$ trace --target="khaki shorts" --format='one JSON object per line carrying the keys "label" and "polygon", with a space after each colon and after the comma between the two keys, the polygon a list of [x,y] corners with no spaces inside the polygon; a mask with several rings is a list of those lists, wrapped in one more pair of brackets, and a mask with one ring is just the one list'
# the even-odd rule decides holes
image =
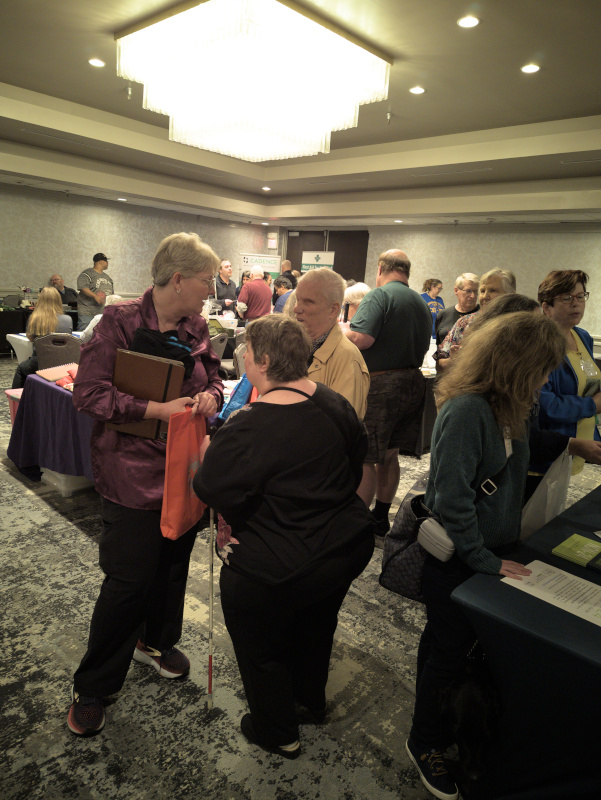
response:
{"label": "khaki shorts", "polygon": [[399,449],[400,453],[415,455],[421,427],[425,395],[425,380],[419,368],[406,368],[372,376],[364,422],[368,435],[369,448],[365,463],[383,464],[388,449]]}

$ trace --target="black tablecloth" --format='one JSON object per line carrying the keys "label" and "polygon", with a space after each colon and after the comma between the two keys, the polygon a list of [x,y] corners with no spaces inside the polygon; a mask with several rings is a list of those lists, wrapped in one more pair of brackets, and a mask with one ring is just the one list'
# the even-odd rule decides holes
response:
{"label": "black tablecloth", "polygon": [[[599,769],[599,725],[601,717],[601,628],[502,582],[498,577],[478,574],[454,591],[453,597],[463,608],[483,645],[496,684],[501,691],[503,707],[499,745],[495,748],[489,774],[470,794],[470,798],[498,798],[518,800],[582,800],[601,797],[601,773]],[[552,548],[575,532],[586,534],[601,529],[601,486],[538,532],[508,557],[526,563],[539,559],[601,586],[601,575],[551,555]]]}

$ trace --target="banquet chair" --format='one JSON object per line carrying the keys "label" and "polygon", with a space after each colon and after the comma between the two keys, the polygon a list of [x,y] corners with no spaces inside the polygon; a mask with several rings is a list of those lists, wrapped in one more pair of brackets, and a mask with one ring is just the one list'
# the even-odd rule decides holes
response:
{"label": "banquet chair", "polygon": [[227,333],[222,333],[214,335],[210,339],[211,345],[214,351],[220,360],[222,359],[228,339]]}
{"label": "banquet chair", "polygon": [[15,308],[19,308],[21,301],[23,298],[22,294],[8,294],[3,299],[3,304],[10,307]]}
{"label": "banquet chair", "polygon": [[234,366],[236,371],[236,376],[239,380],[245,372],[244,357],[247,347],[246,343],[242,343],[235,348],[233,355]]}
{"label": "banquet chair", "polygon": [[71,363],[79,363],[81,348],[80,340],[70,334],[62,333],[54,333],[36,338],[35,343],[35,350],[38,358],[39,370]]}

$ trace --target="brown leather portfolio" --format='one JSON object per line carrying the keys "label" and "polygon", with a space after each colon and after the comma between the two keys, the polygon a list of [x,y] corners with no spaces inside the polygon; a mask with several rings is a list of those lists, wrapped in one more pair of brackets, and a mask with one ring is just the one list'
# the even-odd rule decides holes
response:
{"label": "brown leather portfolio", "polygon": [[[185,373],[183,364],[179,361],[118,349],[113,378],[113,384],[119,391],[137,398],[159,402],[168,402],[179,397]],[[107,423],[107,427],[117,431],[142,437],[166,441],[167,437],[168,423],[155,419],[147,419],[139,421],[121,424]]]}

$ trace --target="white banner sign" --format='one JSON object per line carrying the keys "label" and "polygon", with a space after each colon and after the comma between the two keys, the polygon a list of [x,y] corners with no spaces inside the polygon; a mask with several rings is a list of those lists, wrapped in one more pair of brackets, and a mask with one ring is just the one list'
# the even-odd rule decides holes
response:
{"label": "white banner sign", "polygon": [[241,253],[242,263],[242,269],[244,270],[250,268],[254,265],[258,265],[263,267],[264,271],[271,272],[276,272],[279,274],[280,270],[281,256],[256,254],[247,254]]}
{"label": "white banner sign", "polygon": [[302,256],[302,266],[301,271],[304,272],[322,267],[327,267],[333,270],[335,251],[303,251]]}

